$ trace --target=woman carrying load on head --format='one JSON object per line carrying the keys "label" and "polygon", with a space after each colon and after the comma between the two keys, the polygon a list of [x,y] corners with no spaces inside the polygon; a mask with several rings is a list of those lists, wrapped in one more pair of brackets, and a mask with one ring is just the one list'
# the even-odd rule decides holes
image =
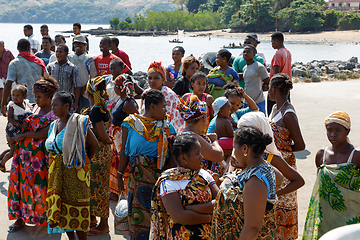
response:
{"label": "woman carrying load on head", "polygon": [[144,92],[142,97],[143,99],[145,110],[142,115],[136,114],[129,115],[124,121],[122,125],[122,142],[118,172],[119,191],[124,190],[124,183],[122,177],[129,163],[130,169],[128,187],[128,217],[130,230],[132,239],[149,239],[150,223],[150,216],[151,196],[152,190],[161,172],[165,169],[168,162],[168,149],[170,136],[177,134],[166,112],[166,103],[164,94],[155,88]]}
{"label": "woman carrying load on head", "polygon": [[348,137],[351,126],[350,118],[346,112],[334,112],[325,119],[325,125],[328,139],[332,145],[318,151],[315,158],[315,163],[318,169],[316,179],[311,196],[303,234],[303,239],[310,240],[316,240],[330,230],[343,226],[359,223],[360,209],[359,210],[360,200],[360,152],[349,142]]}
{"label": "woman carrying load on head", "polygon": [[186,121],[187,125],[183,132],[179,134],[186,133],[191,134],[196,137],[201,145],[201,153],[204,157],[201,164],[202,169],[209,170],[216,173],[221,177],[224,172],[224,165],[221,163],[223,159],[223,152],[218,142],[216,134],[204,134],[204,130],[206,129],[208,123],[207,112],[207,107],[206,102],[200,101],[196,95],[192,95],[188,103],[185,103],[182,99],[180,104],[177,107],[180,112],[182,118]]}
{"label": "woman carrying load on head", "polygon": [[77,114],[71,114],[70,110],[74,101],[74,95],[63,91],[56,93],[52,101],[52,109],[54,113],[59,119],[53,122],[49,128],[48,137],[45,143],[46,148],[49,153],[49,181],[46,201],[47,203],[48,229],[48,233],[62,233],[66,232],[70,240],[76,240],[75,231],[79,240],[87,240],[87,233],[90,229],[90,159],[95,153],[98,142],[89,127],[89,117]]}

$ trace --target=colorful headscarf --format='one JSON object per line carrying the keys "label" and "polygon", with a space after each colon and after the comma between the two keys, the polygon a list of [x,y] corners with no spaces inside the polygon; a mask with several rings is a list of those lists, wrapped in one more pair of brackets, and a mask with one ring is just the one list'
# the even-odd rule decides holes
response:
{"label": "colorful headscarf", "polygon": [[165,68],[161,65],[163,63],[159,62],[157,62],[153,61],[155,62],[151,63],[148,69],[147,73],[148,73],[153,70],[158,72],[164,77],[162,78],[166,78],[166,72]]}
{"label": "colorful headscarf", "polygon": [[336,123],[341,125],[347,129],[350,130],[351,124],[350,118],[348,114],[344,112],[335,112],[331,114],[325,119],[325,126],[332,123]]}
{"label": "colorful headscarf", "polygon": [[134,87],[134,83],[131,77],[127,74],[122,74],[115,78],[115,86],[119,87],[122,90],[120,91],[126,95],[126,97],[130,97],[129,98],[134,96],[134,91],[135,91]]}
{"label": "colorful headscarf", "polygon": [[[105,101],[109,99],[109,95],[106,90],[106,82],[105,78],[99,76],[99,77],[94,78],[90,79],[88,83],[87,84],[87,91],[93,96],[94,100],[94,107],[100,108],[101,113],[106,113],[104,112],[109,111]],[[105,89],[101,91],[99,90],[98,89],[99,84],[101,83],[104,82],[105,88]]]}
{"label": "colorful headscarf", "polygon": [[189,106],[187,106],[185,101],[184,100],[180,98],[180,104],[176,107],[179,111],[182,118],[187,122],[191,122],[199,119],[203,117],[206,117],[207,113],[207,107],[206,102],[203,102],[198,99],[196,95],[192,95],[189,104]]}
{"label": "colorful headscarf", "polygon": [[50,99],[54,95],[57,90],[58,90],[59,86],[56,80],[54,79],[41,79],[34,83],[33,88],[33,92],[40,92],[46,94]]}

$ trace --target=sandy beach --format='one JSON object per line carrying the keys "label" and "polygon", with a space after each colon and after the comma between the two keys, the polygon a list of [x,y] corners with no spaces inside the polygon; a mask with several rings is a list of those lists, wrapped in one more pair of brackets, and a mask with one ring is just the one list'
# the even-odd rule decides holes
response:
{"label": "sandy beach", "polygon": [[[347,31],[327,31],[312,33],[291,33],[291,34],[284,32],[285,38],[291,41],[320,41],[329,42],[333,41],[338,42],[351,42],[360,43],[360,30],[349,30]],[[211,31],[189,32],[185,34],[194,35],[203,35],[222,36],[244,37],[250,33],[231,33],[225,30],[212,30]],[[269,40],[272,32],[267,33],[257,33],[259,40]]]}

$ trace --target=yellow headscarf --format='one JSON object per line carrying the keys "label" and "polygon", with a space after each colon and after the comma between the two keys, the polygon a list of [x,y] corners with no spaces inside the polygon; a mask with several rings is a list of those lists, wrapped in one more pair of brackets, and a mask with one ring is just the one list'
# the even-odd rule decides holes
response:
{"label": "yellow headscarf", "polygon": [[[101,113],[106,113],[104,112],[109,111],[106,105],[106,100],[110,99],[109,98],[109,95],[106,90],[106,82],[105,78],[99,76],[99,77],[94,78],[90,79],[88,83],[87,84],[87,91],[93,96],[94,100],[94,107],[96,107],[100,108]],[[99,90],[98,89],[99,84],[103,82],[105,82],[105,89],[101,91]]]}
{"label": "yellow headscarf", "polygon": [[351,124],[350,118],[348,114],[344,112],[335,112],[331,114],[325,119],[325,126],[332,123],[336,123],[341,125],[347,129],[350,130]]}

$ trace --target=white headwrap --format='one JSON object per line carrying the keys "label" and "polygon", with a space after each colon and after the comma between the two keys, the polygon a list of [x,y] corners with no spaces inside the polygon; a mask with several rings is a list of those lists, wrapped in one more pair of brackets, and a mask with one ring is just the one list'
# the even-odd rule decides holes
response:
{"label": "white headwrap", "polygon": [[271,128],[267,118],[265,117],[264,113],[260,112],[250,112],[243,115],[238,122],[237,127],[240,128],[240,126],[252,126],[258,128],[264,134],[269,134],[272,138],[273,139],[272,143],[266,146],[266,150],[265,151],[270,154],[275,154],[273,155],[281,156],[281,154],[277,149],[275,145],[272,129]]}

